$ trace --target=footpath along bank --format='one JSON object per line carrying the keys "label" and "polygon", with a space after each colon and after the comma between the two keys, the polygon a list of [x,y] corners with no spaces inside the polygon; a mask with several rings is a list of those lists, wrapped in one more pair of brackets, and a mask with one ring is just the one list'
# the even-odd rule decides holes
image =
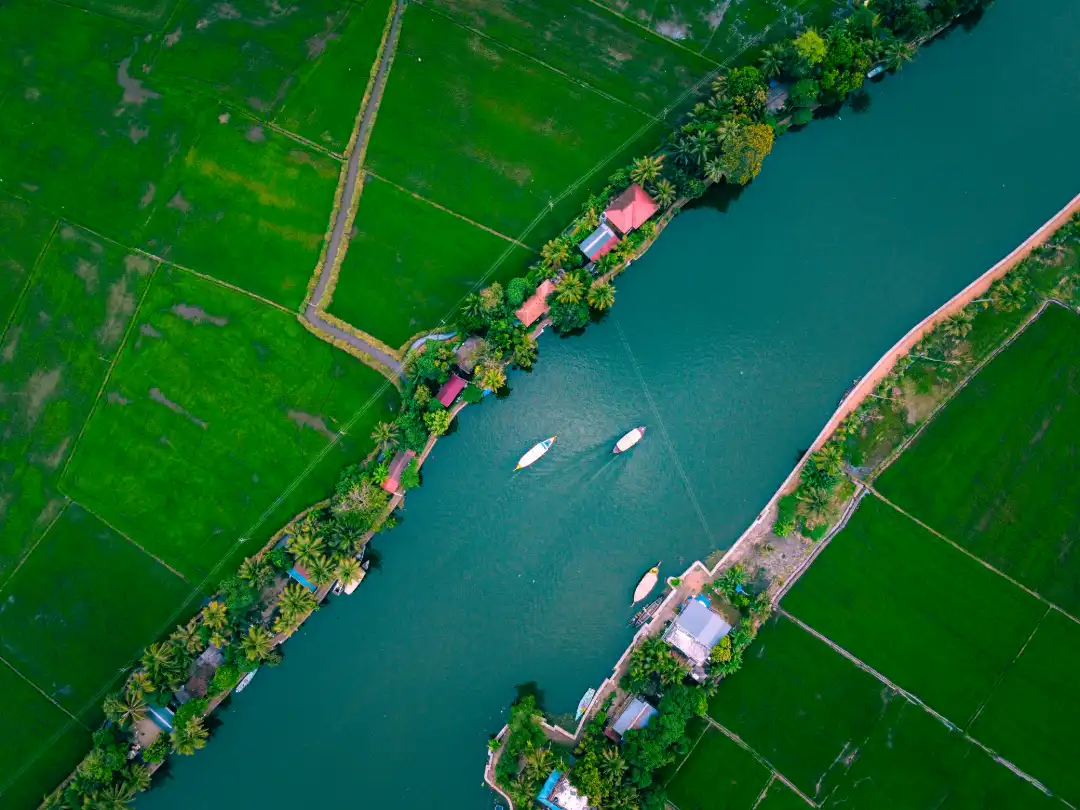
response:
{"label": "footpath along bank", "polygon": [[[702,699],[692,701],[697,714],[704,716],[704,698],[723,688],[722,679],[734,673],[759,626],[834,537],[844,529],[875,479],[983,368],[1014,341],[1050,307],[1065,307],[1080,316],[1080,193],[1029,238],[904,335],[845,396],[801,460],[746,531],[714,563],[695,561],[679,576],[669,578],[662,604],[633,638],[570,732],[546,718],[529,698],[514,705],[509,723],[493,736],[484,773],[485,782],[513,807],[530,806],[539,793],[545,800],[589,803],[600,792],[613,790],[590,772],[589,757],[597,752],[597,737],[604,735],[616,743],[624,740],[618,729],[627,712],[672,713],[680,732],[688,723],[667,695],[688,674],[702,684]],[[722,652],[699,660],[680,643],[679,615],[701,600],[736,628],[717,646]],[[665,806],[664,794],[629,784],[613,789],[644,808]],[[656,677],[664,696],[657,708],[640,708],[643,675]],[[922,382],[933,374],[932,404],[907,383]],[[1046,787],[997,755],[996,759],[1044,792]],[[624,770],[640,752],[623,746],[621,766]],[[778,772],[773,775],[811,805],[815,803]],[[830,495],[819,507],[808,492],[823,489]],[[658,662],[667,658],[679,663],[667,674]],[[900,430],[884,412],[902,416]],[[668,640],[679,653],[664,649],[661,638]],[[600,746],[601,759],[615,760],[615,753],[605,754]],[[552,771],[560,776],[544,783]]]}
{"label": "footpath along bank", "polygon": [[[94,735],[92,751],[48,802],[126,801],[149,786],[149,776],[171,752],[189,754],[203,747],[208,737],[205,716],[259,665],[276,665],[281,659],[278,649],[336,586],[348,592],[362,580],[364,549],[374,533],[394,526],[393,513],[408,489],[419,484],[419,470],[461,409],[505,388],[507,365],[529,368],[536,359],[536,338],[549,325],[564,333],[584,329],[592,311],[606,311],[615,301],[611,279],[645,250],[682,206],[717,181],[744,185],[756,176],[777,135],[819,104],[838,105],[861,85],[867,73],[897,68],[912,54],[912,45],[961,8],[951,2],[935,3],[913,23],[889,3],[884,25],[860,11],[821,34],[810,30],[771,49],[761,68],[737,68],[715,81],[709,102],[697,105],[657,152],[616,173],[561,236],[544,247],[541,263],[505,287],[495,284],[468,298],[456,321],[456,337],[426,343],[406,357],[402,413],[393,423],[379,425],[373,437],[378,447],[366,460],[344,472],[333,496],[296,517],[222,584],[197,615],[165,639],[147,648],[122,688],[104,702],[108,723]],[[777,106],[766,79],[799,90]],[[388,21],[383,44],[391,54],[398,9]],[[646,215],[638,203],[652,207]]]}

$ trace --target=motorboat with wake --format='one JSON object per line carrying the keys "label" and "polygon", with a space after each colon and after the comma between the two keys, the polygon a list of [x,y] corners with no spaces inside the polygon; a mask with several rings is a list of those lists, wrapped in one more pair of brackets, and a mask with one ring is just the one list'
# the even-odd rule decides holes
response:
{"label": "motorboat with wake", "polygon": [[657,565],[650,569],[640,580],[634,592],[632,605],[646,598],[656,585],[658,581],[659,568],[660,564],[658,561]]}
{"label": "motorboat with wake", "polygon": [[546,454],[557,438],[557,436],[553,436],[538,443],[528,450],[519,460],[514,470],[519,470],[530,466]]}
{"label": "motorboat with wake", "polygon": [[637,444],[645,436],[646,426],[639,426],[630,431],[620,438],[613,448],[612,454],[619,454],[628,450]]}

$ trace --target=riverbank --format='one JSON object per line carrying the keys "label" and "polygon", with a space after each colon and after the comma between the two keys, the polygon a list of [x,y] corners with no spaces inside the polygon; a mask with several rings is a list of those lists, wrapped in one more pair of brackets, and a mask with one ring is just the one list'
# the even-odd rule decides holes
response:
{"label": "riverbank", "polygon": [[[1080,254],[1080,194],[1075,197],[1015,249],[915,326],[874,364],[865,377],[842,401],[803,457],[739,539],[711,566],[696,560],[679,576],[668,578],[668,591],[656,615],[635,634],[571,733],[540,718],[539,725],[548,741],[573,749],[580,745],[591,721],[613,703],[620,706],[628,696],[619,689],[635,650],[666,627],[680,605],[699,594],[726,572],[738,566],[748,571],[768,571],[766,589],[773,608],[846,524],[862,499],[872,489],[869,480],[877,476],[990,361],[1019,337],[1049,306],[1064,306],[1080,315],[1080,272],[1070,268]],[[850,431],[838,437],[838,429],[855,413],[865,416],[868,403],[877,406],[883,381],[891,393],[901,381],[896,378],[926,359],[926,343],[962,317],[968,325],[963,334],[953,337],[957,354],[970,350],[958,344],[988,327],[1000,329],[997,322],[1002,315],[1010,315],[1013,326],[966,364],[961,375],[948,390],[942,390],[936,406],[884,455],[865,481],[856,467],[848,466],[845,473],[855,485],[822,538],[816,542],[803,538],[773,534],[779,500],[790,495],[824,446],[831,441],[839,443],[855,438]],[[485,783],[513,806],[513,801],[495,776],[511,732],[508,724],[493,738],[484,772]],[[768,568],[762,564],[785,543],[797,553],[784,555],[786,568]],[[1023,298],[1009,297],[1002,291],[1025,290]]]}

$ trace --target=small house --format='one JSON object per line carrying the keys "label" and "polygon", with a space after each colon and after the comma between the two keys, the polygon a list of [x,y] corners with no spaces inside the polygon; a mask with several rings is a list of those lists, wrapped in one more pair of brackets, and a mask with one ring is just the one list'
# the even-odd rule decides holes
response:
{"label": "small house", "polygon": [[594,232],[587,237],[579,244],[579,248],[591,261],[595,261],[615,248],[619,241],[619,237],[606,222],[601,222]]}
{"label": "small house", "polygon": [[555,284],[549,279],[545,279],[538,287],[535,293],[523,302],[521,307],[515,311],[515,315],[524,326],[529,326],[542,316],[546,314],[549,308],[547,299],[555,291]]}
{"label": "small house", "polygon": [[466,380],[457,375],[452,373],[449,378],[440,388],[435,397],[444,407],[449,408],[460,393],[465,388],[467,384]]}
{"label": "small house", "polygon": [[648,193],[637,183],[633,183],[623,192],[613,199],[611,203],[604,213],[604,218],[608,224],[624,235],[638,228],[648,220],[658,210],[658,206]]}
{"label": "small house", "polygon": [[710,655],[714,646],[732,630],[732,626],[718,613],[711,608],[706,598],[699,596],[691,599],[681,612],[672,622],[663,634],[664,641],[681,652],[689,662],[697,667],[703,667]]}
{"label": "small house", "polygon": [[657,709],[639,697],[634,697],[619,714],[605,732],[606,736],[619,743],[627,731],[646,727],[653,716],[657,714]]}
{"label": "small house", "polygon": [[571,785],[565,773],[555,770],[549,776],[537,797],[537,801],[548,810],[594,810],[590,806],[587,798],[579,793],[575,787]]}
{"label": "small house", "polygon": [[387,477],[381,485],[383,489],[392,494],[396,494],[399,488],[401,476],[408,465],[416,454],[413,450],[409,449],[404,451],[399,451],[394,457],[390,464]]}
{"label": "small house", "polygon": [[288,570],[288,575],[298,583],[312,592],[317,590],[316,586],[311,579],[310,575],[304,567],[298,564],[296,564]]}

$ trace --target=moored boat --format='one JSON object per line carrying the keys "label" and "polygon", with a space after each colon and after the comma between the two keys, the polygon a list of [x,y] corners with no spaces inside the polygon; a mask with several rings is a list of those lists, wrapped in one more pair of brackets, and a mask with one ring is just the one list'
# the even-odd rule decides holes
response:
{"label": "moored boat", "polygon": [[656,566],[652,568],[642,577],[634,591],[633,604],[635,604],[648,596],[657,583],[660,563],[658,562]]}
{"label": "moored boat", "polygon": [[653,616],[664,600],[664,596],[662,594],[644,607],[639,610],[630,621],[630,624],[635,627],[639,627],[648,622]]}
{"label": "moored boat", "polygon": [[579,720],[588,709],[596,693],[596,688],[589,688],[580,700],[578,704],[575,716],[575,723]]}
{"label": "moored boat", "polygon": [[259,669],[256,669],[246,674],[243,679],[240,680],[234,690],[235,693],[240,693],[248,686]]}
{"label": "moored boat", "polygon": [[542,457],[550,448],[556,440],[557,436],[553,436],[536,444],[520,458],[515,469],[516,470],[530,466]]}
{"label": "moored boat", "polygon": [[645,436],[646,426],[640,426],[630,431],[620,438],[613,448],[613,454],[618,454],[627,451],[639,442]]}

